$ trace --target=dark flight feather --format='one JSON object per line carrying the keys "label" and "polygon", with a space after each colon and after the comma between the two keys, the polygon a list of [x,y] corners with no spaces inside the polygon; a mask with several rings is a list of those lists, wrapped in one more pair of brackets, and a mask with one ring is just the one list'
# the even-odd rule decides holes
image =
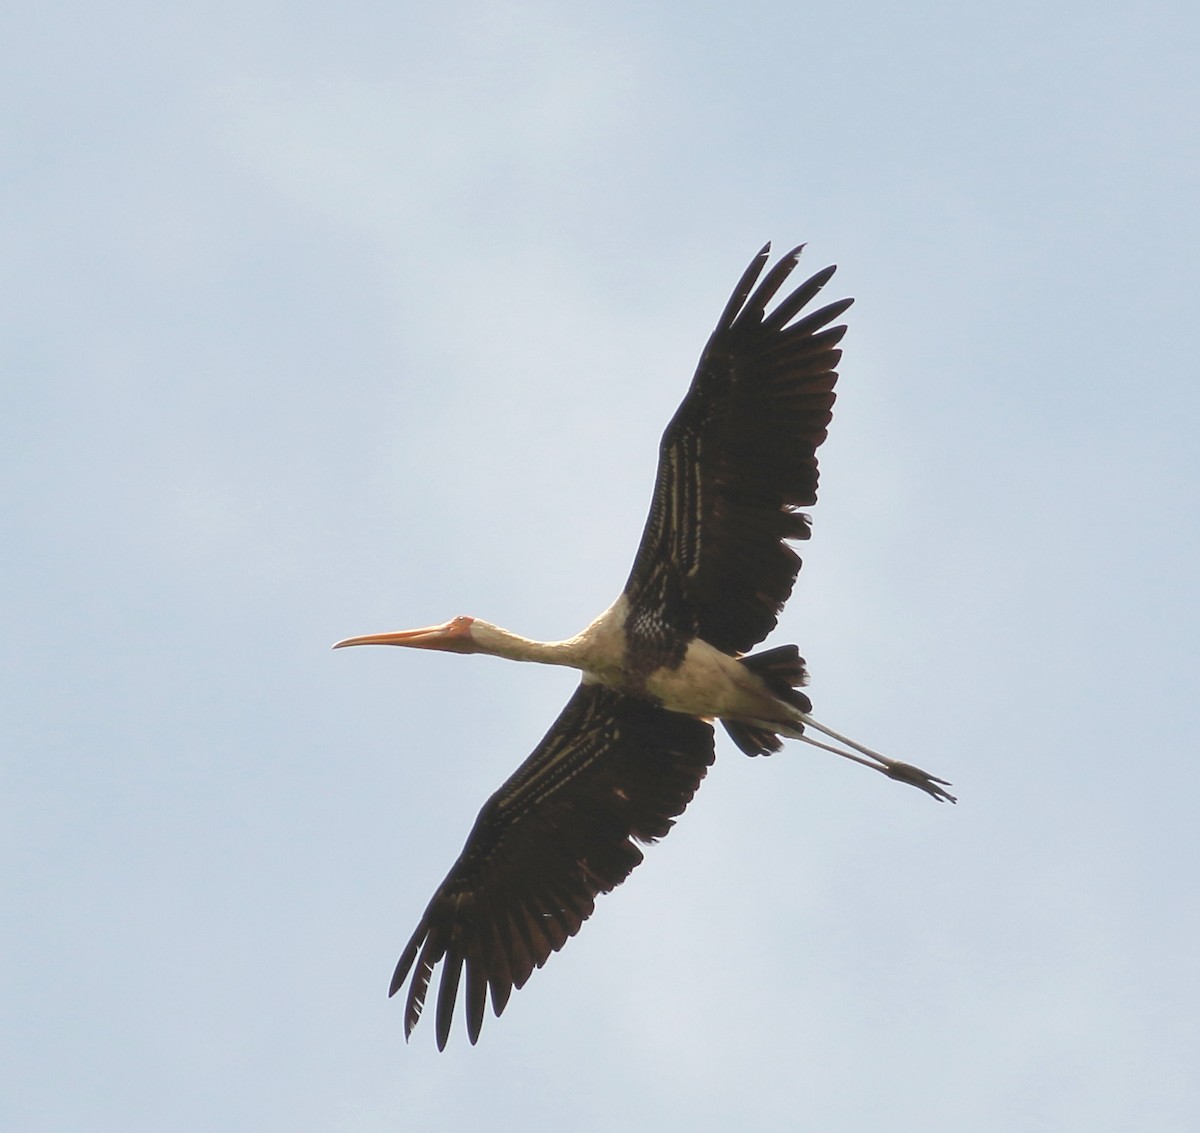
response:
{"label": "dark flight feather", "polygon": [[596,684],[581,685],[545,738],[511,778],[485,804],[458,860],[432,899],[397,965],[389,994],[396,994],[412,971],[406,1003],[406,1037],[421,1016],[435,966],[443,964],[437,995],[436,1030],[439,1050],[447,1043],[464,966],[467,1032],[472,1044],[479,1038],[488,987],[495,1015],[502,1013],[511,992],[576,932],[594,909],[594,897],[620,884],[643,858],[638,845],[663,837],[690,800],[714,758],[712,726]]}
{"label": "dark flight feather", "polygon": [[[808,537],[807,519],[794,509],[815,504],[818,477],[815,453],[830,423],[843,325],[826,329],[853,301],[840,300],[791,323],[835,273],[832,266],[817,273],[784,298],[769,315],[766,310],[794,268],[800,248],[785,255],[755,288],[769,255],[768,244],[745,271],[704,350],[690,388],[663,435],[652,505],[626,588],[634,618],[644,608],[647,622],[652,614],[661,637],[688,639],[695,634],[726,652],[743,653],[768,635],[791,591],[802,562],[786,541]],[[673,598],[665,608],[661,596]]]}

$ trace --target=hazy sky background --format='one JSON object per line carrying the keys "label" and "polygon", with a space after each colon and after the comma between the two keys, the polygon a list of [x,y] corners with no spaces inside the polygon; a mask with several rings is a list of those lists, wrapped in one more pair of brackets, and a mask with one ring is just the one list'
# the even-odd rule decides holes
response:
{"label": "hazy sky background", "polygon": [[[48,3],[9,11],[0,53],[3,545],[3,1063],[0,1126],[13,1131],[609,1130],[1189,1131],[1200,1110],[1196,655],[1200,16],[1192,3],[765,4]],[[569,636],[609,603],[625,578],[648,503],[658,439],[737,276],[763,241],[810,243],[801,268],[841,265],[827,296],[856,295],[806,569],[773,643],[801,642],[820,720],[955,781],[957,809],[800,745],[752,762],[721,737],[717,767],[674,832],[469,1047],[460,1022],[441,1056],[428,1019],[404,1045],[401,1005],[384,997],[393,962],[487,796],[539,740],[575,684],[569,672],[394,650],[329,651],[338,637],[476,614],[535,637]]]}

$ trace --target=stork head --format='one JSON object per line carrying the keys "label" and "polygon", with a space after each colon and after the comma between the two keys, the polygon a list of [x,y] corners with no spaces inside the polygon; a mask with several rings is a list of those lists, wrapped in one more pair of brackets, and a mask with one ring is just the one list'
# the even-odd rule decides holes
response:
{"label": "stork head", "polygon": [[392,645],[468,654],[481,651],[481,647],[473,632],[478,620],[469,616],[459,616],[444,624],[411,630],[387,632],[350,638],[338,642],[332,647],[337,648],[360,645]]}

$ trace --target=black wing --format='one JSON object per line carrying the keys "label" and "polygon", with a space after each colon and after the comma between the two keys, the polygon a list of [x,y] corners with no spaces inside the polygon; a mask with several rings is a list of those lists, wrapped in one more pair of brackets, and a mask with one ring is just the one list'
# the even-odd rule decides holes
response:
{"label": "black wing", "polygon": [[500,1016],[512,992],[570,938],[593,911],[595,897],[621,883],[644,857],[635,842],[651,842],[665,835],[688,804],[714,758],[713,730],[707,723],[597,685],[582,684],[534,752],[483,807],[458,860],[433,897],[397,965],[389,993],[395,995],[413,969],[405,1011],[405,1037],[419,1020],[435,965],[444,962],[437,997],[437,1044],[442,1050],[448,1038],[459,984],[464,968],[467,1030],[472,1044],[479,1036],[489,987],[495,1015]]}
{"label": "black wing", "polygon": [[782,258],[751,293],[768,259],[769,243],[745,271],[702,355],[690,389],[664,433],[651,509],[626,588],[634,619],[658,620],[669,633],[687,638],[695,634],[726,652],[744,653],[773,629],[802,563],[785,540],[808,538],[808,518],[794,509],[815,503],[818,476],[816,454],[830,423],[843,326],[828,327],[853,301],[841,300],[793,321],[836,271],[832,265],[812,277],[782,300],[768,316],[765,310],[796,265],[799,247]]}

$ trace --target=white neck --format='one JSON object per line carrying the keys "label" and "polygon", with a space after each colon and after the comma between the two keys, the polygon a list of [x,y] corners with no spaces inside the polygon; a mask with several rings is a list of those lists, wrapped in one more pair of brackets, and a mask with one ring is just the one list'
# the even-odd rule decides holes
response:
{"label": "white neck", "polygon": [[579,638],[549,642],[526,638],[476,618],[471,628],[471,636],[480,652],[517,661],[542,663],[579,668],[584,668],[578,645]]}

